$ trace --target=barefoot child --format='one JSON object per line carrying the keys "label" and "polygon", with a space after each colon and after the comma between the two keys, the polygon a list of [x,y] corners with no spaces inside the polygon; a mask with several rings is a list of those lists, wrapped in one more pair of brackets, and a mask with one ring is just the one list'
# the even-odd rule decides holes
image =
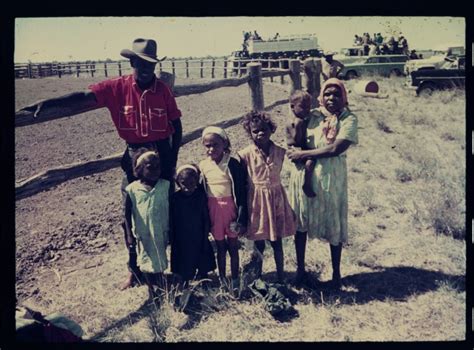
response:
{"label": "barefoot child", "polygon": [[126,238],[128,246],[137,246],[137,264],[151,290],[153,284],[160,284],[162,280],[162,274],[168,264],[166,253],[166,247],[168,243],[169,219],[169,195],[170,181],[160,178],[161,169],[159,156],[157,152],[148,150],[140,147],[133,156],[133,171],[138,180],[131,183],[125,188],[127,194],[125,202],[125,220]]}
{"label": "barefoot child", "polygon": [[[281,183],[280,174],[285,154],[285,149],[273,143],[270,138],[276,129],[276,124],[271,120],[270,115],[264,112],[251,112],[244,116],[242,124],[253,142],[238,153],[247,168],[248,176],[248,197],[250,221],[247,233],[247,237],[255,242],[256,249],[263,255],[265,247],[265,240],[269,240],[273,249],[278,281],[284,282],[284,266],[282,238],[296,233],[295,216],[290,206],[284,189]],[[260,278],[262,267],[262,260],[258,258],[259,262],[258,273]]]}
{"label": "barefoot child", "polygon": [[222,128],[211,126],[204,129],[202,135],[202,142],[208,157],[199,164],[204,181],[204,185],[208,196],[208,206],[210,215],[211,231],[217,246],[217,262],[221,284],[225,285],[226,269],[226,251],[229,250],[232,281],[232,289],[238,284],[239,270],[238,235],[243,234],[246,230],[248,216],[247,209],[247,191],[246,184],[247,176],[245,170],[240,161],[230,155],[230,142],[226,133]]}
{"label": "barefoot child", "polygon": [[191,164],[187,164],[177,168],[176,182],[179,188],[171,197],[170,210],[170,223],[171,229],[170,233],[171,249],[171,271],[179,275],[185,284],[196,276],[196,270],[198,279],[207,278],[207,273],[214,270],[216,266],[213,249],[209,240],[210,224],[209,213],[207,205],[207,197],[203,187],[199,182],[200,178],[200,173],[197,167]]}
{"label": "barefoot child", "polygon": [[[303,90],[296,90],[290,97],[290,107],[292,114],[289,122],[286,126],[286,142],[288,146],[294,146],[303,149],[307,149],[306,144],[306,132],[307,122],[312,113],[310,112],[311,106],[311,95]],[[304,162],[304,179],[303,190],[306,196],[311,197],[315,197],[316,195],[312,187],[311,180],[316,163],[314,159],[309,159]]]}

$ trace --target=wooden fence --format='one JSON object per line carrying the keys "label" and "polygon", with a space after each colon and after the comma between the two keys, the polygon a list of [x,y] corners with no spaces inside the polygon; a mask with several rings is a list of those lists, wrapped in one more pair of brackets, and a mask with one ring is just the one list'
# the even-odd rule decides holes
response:
{"label": "wooden fence", "polygon": [[[289,59],[242,59],[238,61],[233,61],[223,58],[208,59],[178,60],[172,59],[157,63],[156,71],[160,72],[164,71],[171,72],[174,76],[182,78],[227,78],[233,76],[242,76],[246,74],[246,64],[253,62],[260,62],[265,70],[280,69],[287,69],[289,66]],[[132,69],[128,60],[123,61],[103,62],[79,62],[57,63],[41,63],[15,64],[14,68],[15,72],[15,78],[19,79],[30,78],[57,77],[60,78],[64,76],[87,77],[104,77],[121,76],[125,74],[130,74]]]}
{"label": "wooden fence", "polygon": [[[202,93],[215,89],[230,86],[238,86],[248,83],[251,97],[251,105],[253,110],[267,110],[281,104],[287,103],[288,99],[277,101],[270,106],[265,107],[263,95],[263,77],[281,77],[289,75],[291,82],[291,92],[303,88],[311,94],[316,105],[320,89],[320,83],[321,63],[319,59],[306,59],[303,64],[298,60],[290,60],[288,69],[280,69],[276,71],[262,71],[262,64],[253,62],[247,65],[248,73],[243,77],[218,80],[209,83],[174,86],[174,75],[166,72],[159,74],[160,78],[170,86],[176,96],[181,96]],[[16,183],[16,199],[24,198],[50,188],[62,182],[75,178],[107,170],[119,166],[122,152],[104,158],[82,163],[76,163],[48,170]],[[33,114],[36,109],[36,104],[15,112],[15,126],[20,127],[77,114],[77,110],[73,112],[65,108],[46,108],[39,118],[33,118]],[[202,127],[183,135],[182,145],[199,138],[204,127]],[[237,124],[243,116],[236,117],[216,124],[224,128]],[[303,73],[305,86],[302,85],[301,72]],[[91,108],[80,112],[85,112],[96,108]]]}

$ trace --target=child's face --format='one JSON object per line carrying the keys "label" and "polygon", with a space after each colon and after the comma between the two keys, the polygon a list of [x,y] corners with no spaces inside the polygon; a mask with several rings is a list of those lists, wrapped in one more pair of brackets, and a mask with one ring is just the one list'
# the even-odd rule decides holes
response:
{"label": "child's face", "polygon": [[290,105],[291,109],[296,116],[300,118],[304,118],[305,117],[309,114],[311,107],[311,102],[309,98],[301,98],[291,102]]}
{"label": "child's face", "polygon": [[179,176],[177,180],[178,185],[183,193],[187,195],[191,195],[196,189],[198,185],[198,182],[197,175],[193,175],[187,174],[189,175]]}
{"label": "child's face", "polygon": [[152,156],[148,156],[144,161],[144,165],[142,173],[142,178],[146,180],[153,181],[157,181],[159,178],[161,174],[160,161],[156,158]]}
{"label": "child's face", "polygon": [[205,135],[203,139],[203,144],[206,149],[206,153],[212,160],[216,162],[220,162],[222,160],[225,149],[225,142],[220,136],[216,134],[211,133],[206,135]]}
{"label": "child's face", "polygon": [[271,134],[271,130],[269,126],[269,125],[264,122],[260,122],[256,123],[251,123],[250,126],[251,135],[252,139],[257,146],[258,147],[265,146],[269,143]]}

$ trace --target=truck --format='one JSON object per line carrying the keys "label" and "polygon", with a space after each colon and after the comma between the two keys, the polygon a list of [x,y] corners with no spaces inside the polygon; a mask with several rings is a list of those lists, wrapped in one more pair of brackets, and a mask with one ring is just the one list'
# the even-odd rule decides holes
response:
{"label": "truck", "polygon": [[[244,42],[243,46],[243,50],[233,51],[229,59],[230,63],[230,68],[235,74],[238,70],[237,67],[244,67],[249,60],[281,59],[282,58],[288,59],[295,58],[322,57],[322,51],[318,43],[317,35],[313,34],[283,36],[276,39],[263,40],[261,39],[249,39]],[[269,65],[274,68],[279,66],[278,62],[273,62]],[[283,68],[288,68],[288,61],[283,61]],[[262,62],[262,67],[268,67],[268,62]]]}

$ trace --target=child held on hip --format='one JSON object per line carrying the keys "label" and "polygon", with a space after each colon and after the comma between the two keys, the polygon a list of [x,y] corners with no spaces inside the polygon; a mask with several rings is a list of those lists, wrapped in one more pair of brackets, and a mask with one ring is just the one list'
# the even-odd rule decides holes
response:
{"label": "child held on hip", "polygon": [[[303,90],[296,90],[290,97],[290,104],[291,114],[290,119],[286,127],[286,142],[288,146],[298,147],[302,149],[307,149],[306,144],[306,130],[308,121],[311,116],[311,95]],[[303,191],[307,197],[315,197],[316,195],[312,187],[312,175],[317,161],[309,159],[304,162],[304,178]]]}
{"label": "child held on hip", "polygon": [[281,183],[280,175],[285,155],[285,149],[273,143],[270,138],[276,129],[276,125],[271,119],[270,115],[264,112],[257,112],[253,111],[244,116],[242,123],[244,128],[252,140],[252,144],[240,151],[238,153],[247,168],[248,175],[249,221],[246,237],[254,241],[256,250],[253,259],[257,259],[258,263],[257,276],[261,276],[263,262],[261,258],[265,248],[265,240],[269,240],[273,249],[278,281],[284,282],[284,264],[282,238],[295,234],[295,214],[291,208],[285,191]]}
{"label": "child held on hip", "polygon": [[209,240],[210,225],[210,221],[206,194],[200,181],[200,172],[196,165],[192,164],[181,165],[177,170],[176,180],[179,190],[172,194],[170,206],[170,225],[171,229],[170,233],[171,251],[171,271],[179,275],[185,285],[197,275],[197,279],[202,279],[207,278],[207,273],[216,269],[216,264],[213,249]]}
{"label": "child held on hip", "polygon": [[166,247],[168,243],[169,219],[169,205],[170,181],[160,178],[161,169],[159,156],[157,152],[140,147],[133,156],[133,166],[134,174],[139,179],[131,183],[126,187],[125,216],[126,239],[129,246],[136,245],[137,253],[137,264],[139,269],[143,274],[150,289],[155,284],[161,285],[163,281],[163,273],[168,264],[166,253]]}
{"label": "child held on hip", "polygon": [[207,154],[207,158],[201,161],[199,165],[208,197],[208,204],[211,226],[211,232],[217,245],[217,264],[221,283],[225,284],[226,268],[226,252],[229,251],[232,280],[234,284],[238,283],[239,269],[238,236],[246,232],[248,215],[247,210],[247,192],[246,185],[247,175],[239,160],[231,156],[231,147],[229,139],[226,133],[222,128],[211,126],[204,129],[202,135],[202,142]]}

